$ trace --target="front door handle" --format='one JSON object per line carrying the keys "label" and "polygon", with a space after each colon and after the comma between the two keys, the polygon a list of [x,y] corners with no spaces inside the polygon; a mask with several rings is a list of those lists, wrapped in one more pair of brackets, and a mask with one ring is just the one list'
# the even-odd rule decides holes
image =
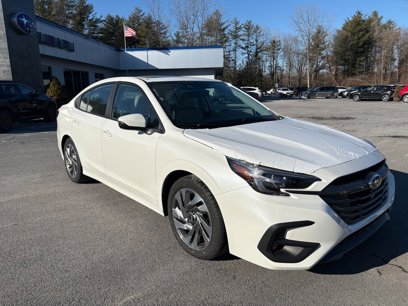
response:
{"label": "front door handle", "polygon": [[112,137],[112,135],[110,131],[108,130],[103,130],[104,135],[108,137]]}

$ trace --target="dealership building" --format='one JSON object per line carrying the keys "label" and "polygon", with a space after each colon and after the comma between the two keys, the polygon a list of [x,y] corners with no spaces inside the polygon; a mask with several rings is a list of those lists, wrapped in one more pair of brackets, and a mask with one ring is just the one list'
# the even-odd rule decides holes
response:
{"label": "dealership building", "polygon": [[223,67],[223,48],[219,46],[151,49],[118,49],[37,16],[35,16],[33,0],[20,0],[16,1],[0,0],[0,80],[12,80],[30,85],[35,88],[41,88],[48,83],[51,77],[56,77],[68,88],[75,93],[90,84],[101,79],[114,76],[135,75],[160,75],[193,76],[208,78],[214,78],[216,71]]}

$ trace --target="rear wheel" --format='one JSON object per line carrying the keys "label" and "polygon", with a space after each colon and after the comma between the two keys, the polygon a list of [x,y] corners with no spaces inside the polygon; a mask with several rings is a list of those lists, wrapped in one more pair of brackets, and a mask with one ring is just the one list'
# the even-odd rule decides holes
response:
{"label": "rear wheel", "polygon": [[52,122],[56,120],[57,115],[57,111],[56,107],[53,103],[49,103],[51,104],[48,104],[44,118],[44,121],[48,122]]}
{"label": "rear wheel", "polygon": [[168,201],[169,222],[173,232],[178,242],[184,250],[195,257],[202,259],[209,260],[216,258],[226,252],[227,248],[227,239],[224,224],[220,210],[214,197],[205,184],[192,174],[181,178],[175,182],[170,191]]}
{"label": "rear wheel", "polygon": [[406,94],[402,97],[402,101],[406,103],[408,103],[408,94]]}
{"label": "rear wheel", "polygon": [[354,102],[360,101],[360,96],[359,95],[355,95],[352,97],[353,101],[356,101]]}
{"label": "rear wheel", "polygon": [[12,129],[13,121],[12,113],[7,109],[0,109],[0,133],[2,132],[6,132]]}
{"label": "rear wheel", "polygon": [[83,173],[82,165],[75,145],[71,138],[68,138],[65,142],[63,147],[64,159],[65,166],[67,174],[71,181],[78,183],[82,183],[87,181],[89,179]]}
{"label": "rear wheel", "polygon": [[390,96],[388,94],[384,94],[381,98],[382,101],[384,102],[388,102],[390,100]]}

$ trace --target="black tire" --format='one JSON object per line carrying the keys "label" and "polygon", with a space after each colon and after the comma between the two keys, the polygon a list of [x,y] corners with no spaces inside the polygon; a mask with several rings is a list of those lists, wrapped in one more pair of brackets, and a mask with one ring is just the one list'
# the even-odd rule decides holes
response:
{"label": "black tire", "polygon": [[408,94],[404,94],[406,95],[403,95],[402,99],[401,99],[404,103],[408,103]]}
{"label": "black tire", "polygon": [[316,98],[316,94],[315,93],[311,93],[313,94],[310,94],[310,99],[315,99]]}
{"label": "black tire", "polygon": [[352,100],[356,102],[360,101],[360,96],[358,95],[353,95],[352,99],[354,99]]}
{"label": "black tire", "polygon": [[90,179],[83,174],[83,170],[79,155],[76,147],[74,143],[70,137],[65,142],[63,147],[64,163],[67,174],[70,180],[75,183],[82,183],[86,182]]}
{"label": "black tire", "polygon": [[50,103],[47,105],[46,112],[44,117],[44,121],[49,122],[54,122],[56,120],[57,114],[57,109],[55,105],[56,104]]}
{"label": "black tire", "polygon": [[384,102],[386,102],[390,101],[390,96],[387,94],[385,94],[381,96],[381,100]]}
{"label": "black tire", "polygon": [[[195,257],[200,259],[209,260],[213,259],[225,253],[228,250],[226,233],[223,219],[217,203],[213,195],[204,183],[196,177],[192,175],[188,175],[177,180],[173,185],[170,190],[167,203],[170,226],[179,244],[186,252]],[[194,202],[191,206],[185,204],[186,197],[188,200],[187,204]],[[181,199],[182,206],[179,204]]]}
{"label": "black tire", "polygon": [[7,109],[0,109],[0,133],[6,132],[12,129],[13,123],[13,117],[11,112]]}

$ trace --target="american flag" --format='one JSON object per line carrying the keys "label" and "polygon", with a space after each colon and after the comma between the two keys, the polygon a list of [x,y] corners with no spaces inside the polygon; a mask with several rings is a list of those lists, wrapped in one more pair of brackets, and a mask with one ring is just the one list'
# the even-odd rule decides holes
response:
{"label": "american flag", "polygon": [[133,29],[125,25],[124,26],[124,36],[127,37],[135,37],[136,35],[136,31]]}

